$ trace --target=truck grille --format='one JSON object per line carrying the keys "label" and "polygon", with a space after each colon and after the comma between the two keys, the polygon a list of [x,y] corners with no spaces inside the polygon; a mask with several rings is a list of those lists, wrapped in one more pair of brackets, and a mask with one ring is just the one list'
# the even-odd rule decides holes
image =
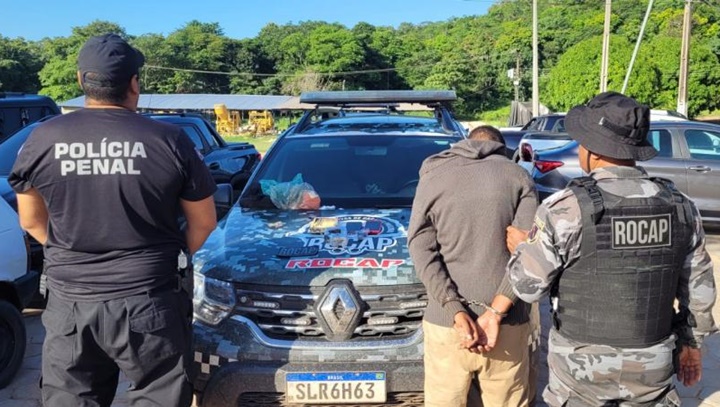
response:
{"label": "truck grille", "polygon": [[[328,340],[318,319],[315,306],[325,287],[302,287],[243,285],[236,286],[237,302],[234,312],[252,320],[269,337],[284,340]],[[385,287],[355,287],[361,298],[362,316],[350,340],[377,339],[383,337],[405,337],[411,335],[420,329],[427,301],[427,295],[422,284]],[[341,302],[334,304],[333,313],[340,316],[345,310]]]}

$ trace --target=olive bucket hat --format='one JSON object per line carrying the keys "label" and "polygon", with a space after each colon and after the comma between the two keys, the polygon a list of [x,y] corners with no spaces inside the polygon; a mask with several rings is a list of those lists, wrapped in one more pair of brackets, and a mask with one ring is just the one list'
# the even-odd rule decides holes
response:
{"label": "olive bucket hat", "polygon": [[574,107],[567,114],[565,120],[565,127],[570,137],[588,150],[599,155],[616,159],[644,161],[655,157],[658,152],[647,140],[650,122],[650,109],[631,98],[616,92],[605,92],[597,96],[584,105]]}

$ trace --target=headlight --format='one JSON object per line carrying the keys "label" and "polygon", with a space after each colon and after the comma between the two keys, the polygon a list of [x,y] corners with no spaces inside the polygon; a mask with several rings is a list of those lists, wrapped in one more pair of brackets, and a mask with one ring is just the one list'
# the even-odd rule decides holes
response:
{"label": "headlight", "polygon": [[194,313],[194,317],[199,320],[210,325],[217,325],[227,317],[235,305],[235,293],[231,283],[211,278],[206,277],[202,274],[194,273],[194,293],[193,297]]}

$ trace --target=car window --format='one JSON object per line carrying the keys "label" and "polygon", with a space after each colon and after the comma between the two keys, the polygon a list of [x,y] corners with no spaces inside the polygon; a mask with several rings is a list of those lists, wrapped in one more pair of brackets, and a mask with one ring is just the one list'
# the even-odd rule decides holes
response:
{"label": "car window", "polygon": [[555,127],[555,131],[558,132],[562,133],[566,132],[564,124],[564,119],[558,119],[558,120]]}
{"label": "car window", "polygon": [[191,140],[195,146],[200,152],[205,152],[206,148],[202,141],[203,138],[199,131],[192,125],[181,125],[181,127],[185,133]]}
{"label": "car window", "polygon": [[240,204],[253,207],[259,196],[265,195],[259,185],[261,180],[289,183],[299,174],[319,195],[323,205],[335,205],[341,207],[373,207],[389,205],[411,205],[417,185],[420,166],[425,158],[448,148],[459,139],[451,137],[411,136],[364,136],[284,138],[274,149],[273,154],[265,158],[253,183],[246,191]]}
{"label": "car window", "polygon": [[209,135],[208,135],[204,137],[206,141],[211,148],[215,148],[219,147],[219,143],[215,137],[220,137],[215,130],[210,124],[211,123],[203,122],[206,127],[208,131]]}
{"label": "car window", "polygon": [[661,129],[651,130],[648,134],[648,140],[658,152],[657,157],[671,158],[673,156],[672,137],[669,131]]}
{"label": "car window", "polygon": [[720,160],[720,132],[715,132],[704,130],[698,130],[693,129],[685,131],[685,137],[691,157],[694,159],[711,160]]}
{"label": "car window", "polygon": [[528,130],[538,130],[540,126],[540,119],[536,118],[532,118],[531,121],[526,124],[525,129]]}

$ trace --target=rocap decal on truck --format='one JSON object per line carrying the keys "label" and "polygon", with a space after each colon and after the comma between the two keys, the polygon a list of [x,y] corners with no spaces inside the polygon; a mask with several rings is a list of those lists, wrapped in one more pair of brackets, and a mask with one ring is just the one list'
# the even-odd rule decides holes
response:
{"label": "rocap decal on truck", "polygon": [[[288,233],[287,236],[298,237],[303,243],[303,247],[315,247],[320,251],[336,256],[343,255],[358,256],[367,252],[383,252],[397,244],[397,239],[405,237],[406,233],[404,227],[397,221],[387,218],[363,215],[347,215],[335,217],[321,217],[315,218],[296,232]],[[349,257],[350,258],[331,258],[295,259],[288,261],[286,268],[290,269],[303,268],[390,268],[404,264],[406,260],[398,259],[382,259]]]}

